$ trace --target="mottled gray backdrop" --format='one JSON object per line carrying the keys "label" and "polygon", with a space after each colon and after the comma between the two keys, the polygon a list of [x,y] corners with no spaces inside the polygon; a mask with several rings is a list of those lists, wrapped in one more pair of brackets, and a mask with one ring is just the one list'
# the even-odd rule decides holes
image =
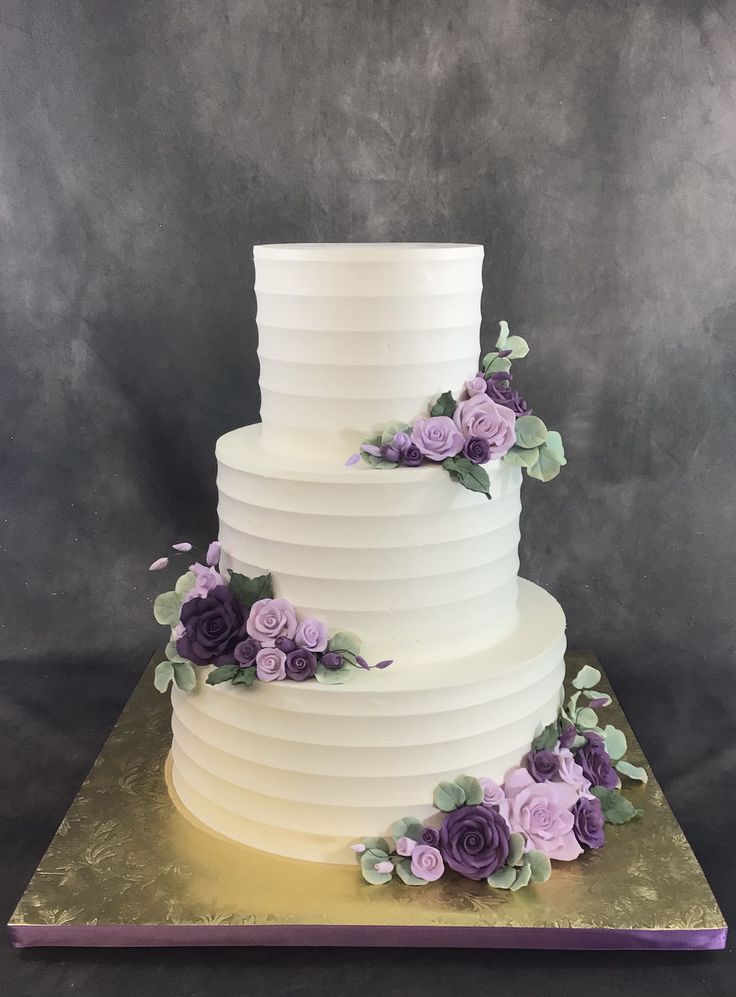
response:
{"label": "mottled gray backdrop", "polygon": [[160,636],[148,606],[162,579],[145,569],[175,539],[207,540],[216,529],[213,445],[219,434],[259,417],[251,251],[255,242],[383,240],[476,242],[485,244],[484,345],[489,346],[501,317],[533,344],[520,372],[525,394],[566,439],[570,465],[553,485],[525,484],[523,572],[555,593],[567,611],[571,646],[595,648],[607,668],[703,862],[733,912],[733,862],[710,800],[736,762],[733,634],[736,509],[734,378],[736,307],[736,4],[621,0],[444,0],[341,0],[108,0],[4,0],[0,6],[0,259],[2,454],[2,715],[8,785],[3,812],[14,874],[5,905],[10,907]]}

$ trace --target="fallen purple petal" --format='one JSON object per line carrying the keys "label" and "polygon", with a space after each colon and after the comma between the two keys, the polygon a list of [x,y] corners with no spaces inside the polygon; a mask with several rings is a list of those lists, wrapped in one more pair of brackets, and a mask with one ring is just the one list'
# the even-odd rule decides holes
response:
{"label": "fallen purple petal", "polygon": [[345,462],[345,466],[353,466],[359,462],[361,458],[359,452],[357,452],[348,457]]}
{"label": "fallen purple petal", "polygon": [[149,567],[148,571],[157,571],[165,569],[168,565],[169,562],[168,557],[161,557],[153,562]]}
{"label": "fallen purple petal", "polygon": [[181,552],[188,552],[192,550],[192,544],[188,542],[180,542],[172,545],[172,549]]}

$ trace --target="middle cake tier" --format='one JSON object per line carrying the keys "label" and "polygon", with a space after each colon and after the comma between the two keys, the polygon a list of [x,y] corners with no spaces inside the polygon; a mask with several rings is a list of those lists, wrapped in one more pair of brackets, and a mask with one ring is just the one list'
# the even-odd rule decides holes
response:
{"label": "middle cake tier", "polygon": [[521,470],[499,461],[488,465],[492,500],[457,486],[439,466],[380,471],[362,466],[351,468],[286,459],[263,448],[259,424],[227,433],[217,443],[221,566],[252,576],[272,572],[276,594],[293,602],[300,615],[321,618],[332,632],[351,629],[361,637],[364,656],[370,661],[393,658],[397,667],[457,659],[498,645],[517,626],[518,558]]}

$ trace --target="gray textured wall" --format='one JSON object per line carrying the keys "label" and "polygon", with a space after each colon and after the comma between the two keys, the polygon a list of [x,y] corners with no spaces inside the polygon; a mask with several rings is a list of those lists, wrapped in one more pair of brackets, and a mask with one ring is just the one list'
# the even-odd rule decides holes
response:
{"label": "gray textured wall", "polygon": [[[485,244],[484,342],[489,345],[500,317],[533,343],[522,373],[525,394],[567,440],[570,465],[553,485],[525,485],[524,572],[556,593],[567,610],[571,645],[599,651],[664,775],[672,779],[731,737],[721,695],[732,686],[735,528],[734,371],[736,308],[736,7],[733,3],[513,0],[432,3],[282,0],[40,2],[5,0],[0,9],[2,399],[2,653],[13,682],[26,675],[28,701],[46,703],[63,688],[110,720],[161,633],[149,618],[149,598],[161,580],[144,569],[175,538],[206,540],[215,528],[214,440],[224,431],[258,418],[251,244],[264,241],[405,240],[471,241]],[[710,716],[706,736],[671,737],[672,710],[677,723]]]}

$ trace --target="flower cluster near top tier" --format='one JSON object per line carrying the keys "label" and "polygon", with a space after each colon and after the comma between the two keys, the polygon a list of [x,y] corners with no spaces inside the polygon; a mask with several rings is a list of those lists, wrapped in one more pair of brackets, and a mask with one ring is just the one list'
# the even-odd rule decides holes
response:
{"label": "flower cluster near top tier", "polygon": [[364,440],[358,452],[347,459],[347,466],[357,464],[361,458],[372,467],[387,470],[399,467],[418,467],[426,461],[440,463],[452,478],[468,489],[491,497],[489,476],[483,465],[501,459],[512,465],[525,468],[530,476],[545,482],[555,477],[566,462],[562,440],[558,432],[549,430],[512,385],[511,361],[525,357],[529,351],[528,343],[521,337],[509,335],[508,323],[501,321],[496,348],[481,359],[482,370],[467,380],[458,401],[449,390],[440,395],[431,407],[428,416],[416,419],[411,425],[393,421],[377,436]]}
{"label": "flower cluster near top tier", "polygon": [[575,690],[555,720],[536,738],[520,766],[510,769],[501,785],[491,779],[461,775],[452,782],[442,782],[434,789],[433,803],[439,812],[426,823],[414,817],[403,817],[392,825],[393,847],[384,838],[372,837],[353,845],[364,879],[375,886],[390,882],[395,872],[406,885],[421,886],[439,879],[448,868],[470,880],[484,880],[492,887],[517,891],[532,882],[546,882],[552,872],[551,860],[572,861],[588,850],[602,848],[605,842],[604,823],[623,824],[642,814],[620,791],[620,774],[646,783],[646,771],[623,760],[627,749],[625,734],[611,725],[600,728],[596,710],[611,703],[610,697],[595,688],[601,677],[599,670],[585,665],[572,683]]}
{"label": "flower cluster near top tier", "polygon": [[[196,562],[177,581],[174,589],[158,596],[154,603],[154,616],[158,623],[171,628],[171,637],[166,649],[166,659],[156,667],[155,687],[163,693],[172,681],[182,690],[190,692],[196,685],[195,666],[214,666],[205,681],[212,686],[224,682],[250,687],[257,680],[269,682],[287,679],[299,682],[313,678],[324,684],[341,684],[349,680],[357,670],[383,669],[393,662],[387,660],[371,666],[360,653],[361,642],[357,634],[341,630],[330,636],[324,622],[314,618],[299,619],[296,609],[288,600],[274,597],[270,573],[254,578],[229,570],[227,580],[219,571],[220,545],[215,541],[209,545],[204,564]],[[169,557],[162,557],[153,562],[149,570],[163,570],[169,565]],[[193,546],[186,542],[172,545],[178,553],[189,553]]]}

